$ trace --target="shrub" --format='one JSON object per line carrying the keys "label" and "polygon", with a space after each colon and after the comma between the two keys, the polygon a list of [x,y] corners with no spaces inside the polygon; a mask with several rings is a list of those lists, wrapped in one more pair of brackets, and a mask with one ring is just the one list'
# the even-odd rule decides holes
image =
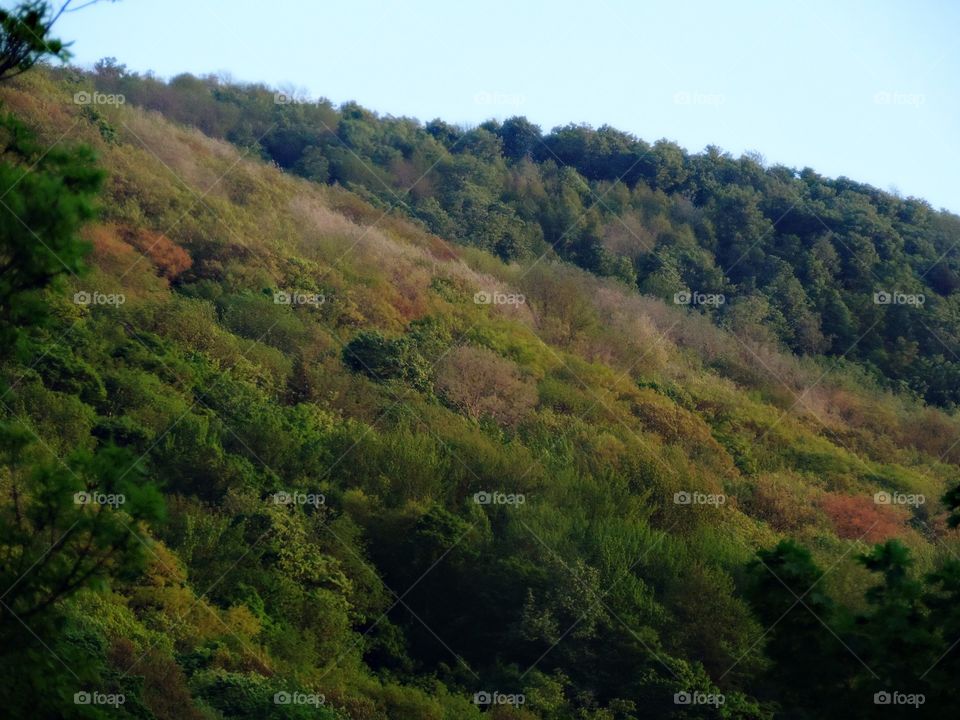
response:
{"label": "shrub", "polygon": [[187,252],[164,235],[147,230],[141,229],[139,230],[129,230],[124,233],[125,240],[142,252],[154,263],[160,275],[171,281],[192,266],[192,259]]}
{"label": "shrub", "polygon": [[857,496],[833,494],[826,494],[820,501],[820,506],[833,523],[837,535],[843,539],[858,540],[868,543],[878,543],[901,534],[903,529],[900,518],[895,515],[893,510],[877,505],[871,496]]}
{"label": "shrub", "polygon": [[363,373],[375,381],[402,380],[407,382],[417,389],[427,389],[430,366],[408,338],[393,339],[385,337],[377,331],[365,331],[360,333],[344,347],[342,358],[345,365],[353,371]]}
{"label": "shrub", "polygon": [[807,489],[801,478],[773,474],[759,477],[749,483],[752,491],[745,494],[743,506],[747,513],[766,522],[774,529],[781,532],[795,532],[816,522],[816,511],[807,498]]}
{"label": "shrub", "polygon": [[513,426],[537,404],[537,393],[534,384],[522,376],[516,364],[484,348],[461,346],[447,354],[440,363],[437,374],[436,389],[448,402],[474,419],[489,417],[503,425]]}

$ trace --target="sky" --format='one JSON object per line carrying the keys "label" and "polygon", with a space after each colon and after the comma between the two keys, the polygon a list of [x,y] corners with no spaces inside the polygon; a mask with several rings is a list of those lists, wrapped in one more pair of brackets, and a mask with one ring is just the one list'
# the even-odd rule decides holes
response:
{"label": "sky", "polygon": [[325,97],[338,104],[352,99],[379,113],[475,125],[487,119],[524,115],[546,130],[571,122],[613,126],[651,142],[668,137],[694,153],[713,143],[736,156],[748,150],[760,153],[768,163],[811,168],[828,177],[844,176],[960,212],[960,2],[941,0],[794,2],[627,0],[474,2],[335,0],[122,0],[103,3],[63,16],[54,35],[73,42],[74,63],[86,67],[110,55],[131,69],[168,78],[183,72],[224,74],[236,81],[261,82],[311,98]]}

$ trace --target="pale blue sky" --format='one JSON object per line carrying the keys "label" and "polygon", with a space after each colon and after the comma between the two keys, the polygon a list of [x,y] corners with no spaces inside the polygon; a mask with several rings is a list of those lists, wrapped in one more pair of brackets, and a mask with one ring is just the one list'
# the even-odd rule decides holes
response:
{"label": "pale blue sky", "polygon": [[665,136],[696,152],[711,142],[737,155],[746,150],[758,151],[770,162],[814,169],[827,176],[844,175],[960,212],[960,2],[948,0],[793,2],[594,0],[579,2],[469,2],[340,0],[126,0],[92,7],[62,19],[58,36],[74,41],[75,62],[88,66],[102,56],[114,56],[131,68],[168,77],[181,72],[228,72],[234,79],[295,88],[308,97],[326,96],[336,103],[352,99],[381,113],[474,124],[489,118],[523,114],[546,129],[569,122],[606,123],[652,141]]}

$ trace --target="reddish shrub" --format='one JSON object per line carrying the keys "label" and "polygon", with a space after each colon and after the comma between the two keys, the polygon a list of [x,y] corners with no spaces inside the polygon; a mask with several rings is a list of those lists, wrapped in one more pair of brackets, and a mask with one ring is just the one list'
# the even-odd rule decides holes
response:
{"label": "reddish shrub", "polygon": [[876,504],[871,496],[854,496],[834,494],[826,494],[820,501],[819,505],[831,520],[838,536],[844,539],[860,539],[867,543],[882,542],[901,533],[903,517],[901,513],[888,506]]}
{"label": "reddish shrub", "polygon": [[164,235],[147,230],[141,229],[126,232],[126,240],[152,260],[161,275],[169,280],[174,278],[192,266],[192,259],[187,252]]}

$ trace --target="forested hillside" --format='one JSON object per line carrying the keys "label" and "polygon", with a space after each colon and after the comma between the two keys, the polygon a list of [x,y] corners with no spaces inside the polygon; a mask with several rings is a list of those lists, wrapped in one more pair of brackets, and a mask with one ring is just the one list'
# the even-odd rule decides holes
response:
{"label": "forested hillside", "polygon": [[613,128],[569,125],[545,133],[521,116],[465,130],[437,120],[426,123],[376,114],[350,102],[340,108],[258,86],[231,85],[216,78],[176,77],[168,83],[137,75],[110,59],[99,62],[93,80],[100,91],[123,94],[131,102],[226,140],[307,179],[348,187],[376,206],[401,210],[441,237],[482,248],[506,260],[530,261],[548,251],[598,275],[618,278],[647,294],[673,301],[675,294],[724,295],[725,304],[702,303],[699,310],[739,335],[775,341],[797,354],[852,358],[895,389],[908,389],[931,403],[953,408],[960,399],[960,338],[958,316],[960,218],[913,198],[904,199],[845,178],[825,179],[812,170],[763,165],[760,156],[731,157],[714,147],[695,155],[664,139],[651,144]]}
{"label": "forested hillside", "polygon": [[854,183],[710,152],[692,156],[671,143],[648,144],[609,128],[565,127],[545,135],[521,118],[471,129],[378,116],[355,105],[296,102],[271,90],[184,76],[165,83],[104,61],[95,73],[39,67],[1,82],[3,155],[0,161],[0,495],[0,708],[10,718],[263,718],[627,720],[641,718],[873,718],[956,712],[960,663],[960,543],[953,528],[960,458],[957,367],[960,218]]}

